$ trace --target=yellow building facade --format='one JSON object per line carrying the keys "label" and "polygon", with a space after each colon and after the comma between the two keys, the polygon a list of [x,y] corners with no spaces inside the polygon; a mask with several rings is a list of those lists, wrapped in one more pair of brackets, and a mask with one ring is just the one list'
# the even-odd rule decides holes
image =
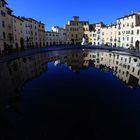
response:
{"label": "yellow building facade", "polygon": [[66,29],[67,34],[67,38],[70,42],[71,41],[72,44],[75,45],[81,44],[83,36],[84,36],[84,32],[83,27],[84,26],[89,24],[88,21],[80,21],[78,16],[74,16],[71,21],[70,19],[67,24],[66,24],[64,28]]}

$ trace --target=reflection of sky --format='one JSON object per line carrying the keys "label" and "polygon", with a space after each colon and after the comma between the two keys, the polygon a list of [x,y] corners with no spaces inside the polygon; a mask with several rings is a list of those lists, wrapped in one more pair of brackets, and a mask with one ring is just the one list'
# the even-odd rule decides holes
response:
{"label": "reflection of sky", "polygon": [[[54,126],[59,122],[59,116],[66,124],[71,120],[74,128],[76,122],[80,120],[84,120],[80,123],[87,123],[87,120],[89,119],[90,123],[88,127],[92,128],[96,126],[91,126],[92,122],[96,115],[96,122],[101,123],[99,127],[106,127],[105,124],[107,123],[107,126],[111,128],[114,123],[113,129],[115,127],[120,128],[124,127],[128,127],[128,123],[132,123],[131,120],[135,124],[139,123],[140,111],[139,113],[140,101],[140,88],[135,89],[131,89],[126,86],[111,73],[113,72],[104,72],[99,69],[91,68],[80,70],[80,73],[76,73],[72,72],[69,68],[64,65],[60,65],[57,67],[54,66],[54,63],[49,63],[48,67],[48,71],[44,73],[39,77],[27,83],[23,88],[21,101],[19,105],[20,110],[24,113],[30,115],[31,121],[32,123],[36,123],[36,119],[41,119],[40,121],[44,124],[49,121],[51,126]],[[38,128],[45,129],[39,124],[37,124]],[[86,132],[85,128],[88,128],[82,125],[82,129]],[[87,118],[89,111],[91,114],[88,115],[92,118]],[[111,122],[114,118],[116,122]],[[31,125],[26,131],[32,127]],[[71,126],[66,125],[66,128]],[[64,116],[67,114],[68,112],[68,116]],[[103,122],[105,119],[107,122]],[[45,128],[48,126],[44,126]],[[53,130],[56,128],[54,127]],[[74,116],[74,118],[71,117]]]}
{"label": "reflection of sky", "polygon": [[[9,110],[7,117],[10,122],[12,122],[17,134],[17,139],[24,140],[28,138],[35,139],[35,136],[38,135],[40,139],[50,139],[56,139],[69,136],[69,134],[72,140],[74,138],[72,136],[76,134],[79,139],[85,138],[86,139],[90,139],[89,136],[93,137],[93,131],[97,128],[103,133],[107,134],[108,129],[101,129],[104,128],[110,128],[111,132],[117,133],[123,129],[121,128],[135,128],[140,125],[140,94],[140,88],[132,89],[129,88],[123,83],[114,76],[111,71],[104,71],[96,68],[90,67],[86,69],[81,69],[80,72],[74,72],[70,70],[68,66],[62,64],[57,66],[54,65],[54,61],[50,63],[48,63],[48,67],[47,71],[43,73],[38,77],[26,83],[22,90],[20,98],[16,106],[18,112],[11,113]],[[127,130],[121,132],[128,135]],[[98,132],[95,132],[99,137]],[[12,114],[16,114],[15,116]],[[110,130],[109,133],[110,136]]]}
{"label": "reflection of sky", "polygon": [[110,71],[106,72],[101,71],[100,69],[92,68],[85,69],[79,71],[81,72],[77,73],[72,72],[74,71],[69,70],[69,68],[64,65],[60,65],[56,67],[55,68],[54,63],[49,63],[48,67],[48,71],[43,74],[39,77],[32,81],[28,82],[24,88],[23,87],[25,93],[30,91],[34,93],[32,94],[40,92],[51,94],[49,93],[61,92],[65,91],[66,93],[69,92],[76,93],[80,92],[85,93],[101,93],[101,92],[109,94],[128,94],[133,93],[138,94],[140,91],[140,89],[139,88],[133,89],[128,88],[127,85],[126,85],[116,78]]}

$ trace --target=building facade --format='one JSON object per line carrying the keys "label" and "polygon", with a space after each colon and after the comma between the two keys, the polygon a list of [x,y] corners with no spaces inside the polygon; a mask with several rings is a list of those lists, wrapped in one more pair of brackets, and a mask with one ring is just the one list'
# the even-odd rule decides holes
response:
{"label": "building facade", "polygon": [[134,13],[121,17],[117,19],[116,23],[108,25],[102,24],[104,23],[95,24],[95,31],[89,31],[90,36],[89,37],[89,43],[93,42],[92,43],[92,45],[96,45],[95,46],[99,45],[115,47],[122,47],[130,49],[136,49],[140,50],[140,14],[139,12],[135,12],[137,13]]}
{"label": "building facade", "polygon": [[140,29],[140,13],[136,12],[138,13],[134,13],[118,18],[117,21],[117,30],[118,34],[117,32],[118,38],[118,46],[130,48],[139,48],[139,45],[136,44],[136,38],[134,37],[138,36],[136,32],[137,32],[136,30]]}
{"label": "building facade", "polygon": [[62,28],[58,26],[53,26],[52,29],[52,31],[58,33],[59,40],[59,44],[62,45],[70,44],[70,42],[68,42],[67,37],[66,29]]}
{"label": "building facade", "polygon": [[24,44],[23,29],[23,20],[19,17],[15,17],[17,16],[12,15],[13,25],[13,36],[14,40],[13,49],[16,50],[24,49]]}
{"label": "building facade", "polygon": [[70,19],[66,25],[65,25],[64,29],[66,29],[67,35],[67,40],[72,41],[70,42],[74,45],[78,45],[81,44],[83,36],[84,36],[84,33],[83,26],[87,25],[90,23],[87,21],[80,21],[78,16],[74,16],[71,21]]}
{"label": "building facade", "polygon": [[12,15],[12,11],[11,9],[7,7],[7,2],[4,0],[0,0],[0,12],[1,10],[0,17],[0,55],[4,52],[8,53],[9,51],[14,50],[20,50],[28,48],[38,48],[47,46],[58,45],[67,45],[65,44],[80,45],[81,43],[83,38],[85,38],[87,43],[85,44],[89,44],[95,46],[104,46],[119,47],[123,47],[129,49],[135,49],[140,50],[140,12],[137,12],[126,15],[117,19],[115,23],[108,25],[106,25],[102,22],[101,22],[94,24],[90,24],[89,21],[80,21],[78,16],[72,16],[74,17],[70,20],[68,22],[64,27],[64,28],[56,26],[53,26],[51,32],[46,32],[45,29],[45,25],[39,21],[36,20],[32,18],[18,17],[14,15]]}
{"label": "building facade", "polygon": [[47,31],[45,34],[45,38],[46,44],[45,42],[46,46],[52,46],[59,45],[60,41],[59,43],[59,33],[55,32],[51,32]]}
{"label": "building facade", "polygon": [[12,18],[11,14],[12,16],[12,11],[11,9],[7,7],[7,4],[5,0],[0,0],[0,12],[1,10],[0,17],[0,53],[7,52],[8,52],[12,49],[13,45],[13,25]]}
{"label": "building facade", "polygon": [[6,53],[12,50],[20,50],[33,47],[42,47],[46,46],[45,41],[45,25],[42,23],[31,18],[20,17],[18,16],[12,15],[12,11],[11,9],[7,7],[7,2],[4,0],[0,0],[0,12],[1,10],[0,17],[0,52],[1,54],[6,52]]}

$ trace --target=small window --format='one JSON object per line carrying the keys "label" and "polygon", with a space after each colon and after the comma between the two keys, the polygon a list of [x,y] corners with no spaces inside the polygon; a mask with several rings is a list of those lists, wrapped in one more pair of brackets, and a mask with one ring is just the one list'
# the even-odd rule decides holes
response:
{"label": "small window", "polygon": [[2,21],[2,27],[5,28],[5,23],[6,22]]}
{"label": "small window", "polygon": [[6,36],[4,31],[3,34],[3,39],[6,39]]}
{"label": "small window", "polygon": [[1,9],[1,14],[4,18],[6,16],[5,11],[4,13]]}
{"label": "small window", "polygon": [[5,5],[3,1],[2,3],[2,7],[6,6]]}
{"label": "small window", "polygon": [[140,75],[140,70],[138,70],[138,75]]}
{"label": "small window", "polygon": [[135,68],[133,68],[132,71],[133,73],[135,70]]}

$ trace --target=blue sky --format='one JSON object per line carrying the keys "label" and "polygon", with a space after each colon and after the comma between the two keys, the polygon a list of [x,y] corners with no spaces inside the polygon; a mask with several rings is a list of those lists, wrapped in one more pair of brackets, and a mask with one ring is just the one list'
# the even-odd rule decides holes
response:
{"label": "blue sky", "polygon": [[97,23],[95,22],[103,21],[107,24],[111,22],[113,22],[119,17],[132,12],[140,11],[140,0],[7,0],[8,4],[9,7],[13,10],[15,15],[20,16],[32,17],[46,24],[46,30],[50,30],[51,26],[55,25],[62,26],[74,15],[79,16],[81,20],[88,20],[92,23]]}

